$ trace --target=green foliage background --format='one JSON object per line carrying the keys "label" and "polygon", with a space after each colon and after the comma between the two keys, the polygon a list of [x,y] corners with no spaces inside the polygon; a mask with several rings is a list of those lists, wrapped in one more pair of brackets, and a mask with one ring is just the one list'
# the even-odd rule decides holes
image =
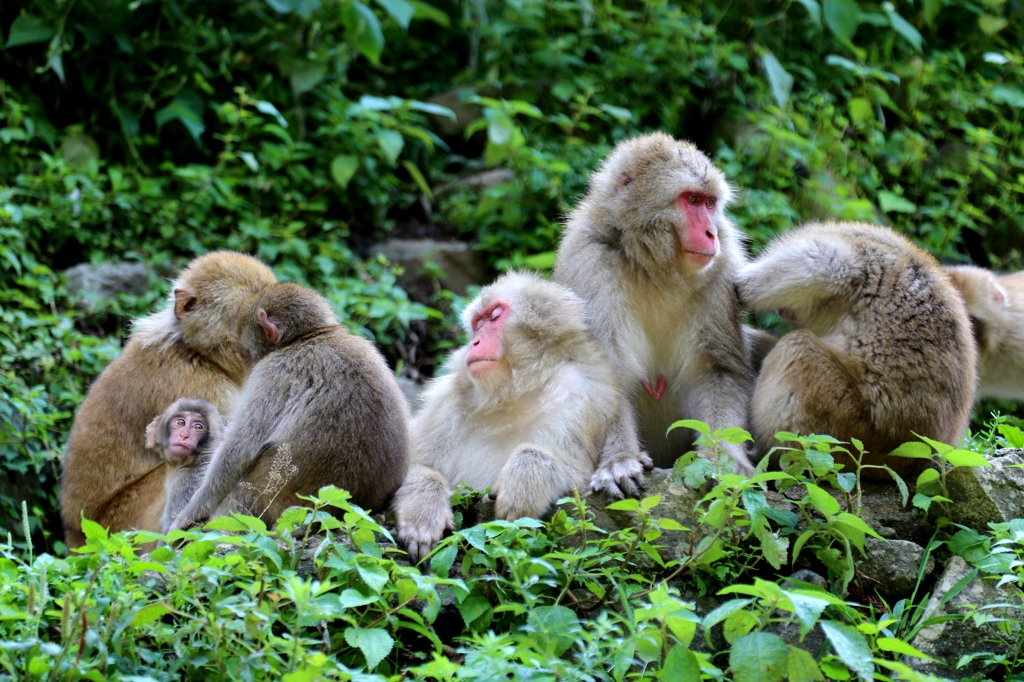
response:
{"label": "green foliage background", "polygon": [[[0,388],[0,526],[12,528],[20,500],[28,500],[39,541],[51,546],[61,536],[53,513],[61,452],[73,413],[90,381],[120,349],[130,319],[157,306],[167,282],[154,280],[152,294],[87,307],[70,297],[60,271],[82,261],[129,260],[150,263],[165,277],[194,255],[220,247],[258,254],[282,276],[323,290],[347,322],[377,341],[399,367],[417,344],[421,358],[442,354],[452,325],[449,295],[414,302],[397,285],[388,265],[366,257],[366,245],[386,235],[427,231],[472,241],[495,267],[550,264],[562,216],[583,190],[589,173],[616,140],[655,128],[693,140],[714,157],[741,192],[731,212],[756,251],[773,233],[813,217],[857,218],[894,224],[943,260],[1019,268],[1024,240],[1023,9],[1017,0],[929,0],[898,5],[844,0],[726,4],[650,2],[343,0],[35,0],[0,7]],[[513,170],[513,179],[483,190],[466,185],[433,194],[446,181],[495,166]]]}

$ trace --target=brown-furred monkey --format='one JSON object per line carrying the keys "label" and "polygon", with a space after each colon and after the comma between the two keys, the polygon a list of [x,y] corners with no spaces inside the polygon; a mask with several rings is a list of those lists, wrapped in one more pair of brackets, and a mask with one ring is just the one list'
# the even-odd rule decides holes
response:
{"label": "brown-furred monkey", "polygon": [[339,322],[328,301],[316,292],[291,282],[269,286],[243,304],[238,312],[236,329],[240,345],[253,364],[221,446],[215,452],[200,487],[172,525],[172,530],[233,512],[258,516],[271,525],[287,507],[302,503],[295,495],[315,495],[322,486],[335,485],[349,490],[352,503],[370,509],[381,510],[401,484],[408,468],[408,405],[381,353],[368,340],[352,335]]}
{"label": "brown-furred monkey", "polygon": [[[615,431],[629,434],[639,428],[640,440],[658,466],[670,467],[677,457],[692,448],[694,432],[678,428],[666,437],[667,427],[678,419],[697,419],[715,427],[746,427],[749,396],[752,384],[751,354],[763,345],[758,337],[744,334],[733,276],[745,258],[740,236],[724,212],[732,193],[723,174],[694,145],[655,132],[619,143],[592,177],[588,193],[569,216],[558,254],[553,277],[584,298],[590,331],[603,350],[632,408],[623,410]],[[638,458],[627,468],[611,474],[603,461],[594,481],[629,478],[643,469]],[[737,472],[748,473],[753,470],[743,445],[726,445]]]}
{"label": "brown-furred monkey", "polygon": [[[463,311],[463,324],[471,338],[468,343],[451,354],[445,362],[446,373],[431,382],[411,427],[413,444],[412,467],[394,502],[400,538],[411,556],[418,560],[428,553],[454,523],[449,499],[454,484],[463,481],[476,488],[492,487],[496,517],[506,519],[540,515],[572,488],[587,489],[600,457],[615,461],[622,443],[608,439],[608,429],[621,409],[621,397],[611,371],[597,346],[587,335],[580,300],[565,288],[528,273],[508,273],[484,289]],[[626,443],[625,455],[635,458],[639,445]]]}
{"label": "brown-furred monkey", "polygon": [[[965,305],[934,258],[891,229],[860,223],[810,223],[777,238],[739,273],[737,286],[744,306],[754,310],[781,310],[797,329],[783,336],[764,360],[752,401],[752,430],[760,453],[776,445],[775,434],[780,431],[827,434],[845,441],[856,438],[866,446],[865,464],[885,464],[904,476],[916,474],[929,460],[886,457],[894,448],[921,435],[947,443],[956,443],[967,429],[976,383],[974,347]],[[884,472],[865,470],[867,477],[885,477]]]}
{"label": "brown-furred monkey", "polygon": [[84,544],[80,515],[116,532],[128,529],[161,531],[160,521],[165,507],[163,461],[158,453],[145,448],[145,428],[152,418],[180,396],[191,396],[209,401],[225,416],[230,414],[247,369],[234,339],[234,320],[241,302],[276,281],[273,272],[253,257],[233,252],[212,252],[194,260],[176,277],[166,308],[136,322],[133,333],[125,349],[96,379],[76,414],[64,456],[60,499],[66,542],[71,549]]}
{"label": "brown-furred monkey", "polygon": [[146,430],[146,447],[160,453],[165,463],[164,487],[166,503],[161,519],[161,532],[167,533],[173,520],[186,505],[199,485],[214,451],[223,437],[224,428],[218,409],[206,401],[192,398],[183,398],[176,401],[150,423]]}

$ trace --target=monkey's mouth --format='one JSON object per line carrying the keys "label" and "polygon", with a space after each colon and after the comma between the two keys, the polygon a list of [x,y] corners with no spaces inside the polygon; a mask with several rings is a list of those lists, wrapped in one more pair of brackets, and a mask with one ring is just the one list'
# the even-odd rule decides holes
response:
{"label": "monkey's mouth", "polygon": [[717,254],[715,252],[709,253],[685,250],[684,253],[687,260],[703,267],[711,263]]}
{"label": "monkey's mouth", "polygon": [[474,358],[467,361],[467,368],[474,377],[481,375],[499,364],[499,360],[492,358]]}

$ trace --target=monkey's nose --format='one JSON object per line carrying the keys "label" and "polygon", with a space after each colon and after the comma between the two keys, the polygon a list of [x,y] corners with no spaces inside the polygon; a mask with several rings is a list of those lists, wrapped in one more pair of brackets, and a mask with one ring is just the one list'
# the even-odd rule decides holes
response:
{"label": "monkey's nose", "polygon": [[714,241],[716,237],[716,235],[714,234],[709,230],[705,233],[709,240]]}

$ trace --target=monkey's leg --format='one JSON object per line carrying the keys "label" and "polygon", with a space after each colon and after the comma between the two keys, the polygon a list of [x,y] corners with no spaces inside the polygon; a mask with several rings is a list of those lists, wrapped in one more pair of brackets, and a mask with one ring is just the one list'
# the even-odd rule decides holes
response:
{"label": "monkey's leg", "polygon": [[430,552],[443,536],[445,530],[454,530],[454,518],[450,503],[451,485],[441,473],[424,465],[414,464],[410,468],[403,484],[396,493],[392,507],[396,514],[399,537],[412,559],[417,562]]}
{"label": "monkey's leg", "polygon": [[623,400],[622,408],[616,420],[609,428],[605,444],[600,455],[597,469],[591,478],[590,485],[594,492],[604,490],[614,499],[621,499],[625,496],[639,497],[642,489],[646,487],[644,471],[653,468],[653,461],[649,455],[641,449],[632,407],[627,400]]}
{"label": "monkey's leg", "polygon": [[522,517],[539,517],[559,498],[576,485],[571,469],[571,463],[565,461],[569,456],[537,445],[526,444],[519,446],[503,467],[494,485],[491,495],[495,500],[495,518],[512,520]]}
{"label": "monkey's leg", "polygon": [[164,465],[159,465],[120,491],[108,501],[93,520],[114,532],[130,529],[155,531],[159,532],[163,530],[161,520],[166,501],[164,486],[165,470]]}
{"label": "monkey's leg", "polygon": [[[694,417],[709,425],[713,431],[718,428],[742,427],[747,426],[749,385],[749,378],[744,378],[723,370],[707,372],[694,387],[696,399]],[[738,474],[749,475],[755,470],[748,457],[745,445],[741,444],[723,444],[723,447],[733,460],[733,471]]]}
{"label": "monkey's leg", "polygon": [[752,431],[761,456],[777,443],[774,435],[780,431],[798,432],[802,435],[825,434],[847,441],[853,436],[868,444],[878,440],[853,376],[838,356],[810,332],[799,330],[785,335],[766,358],[754,392],[752,407]]}

